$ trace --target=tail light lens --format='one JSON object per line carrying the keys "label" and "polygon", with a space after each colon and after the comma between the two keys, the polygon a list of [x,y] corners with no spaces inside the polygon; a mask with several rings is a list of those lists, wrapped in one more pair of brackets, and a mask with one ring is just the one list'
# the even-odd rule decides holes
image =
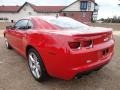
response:
{"label": "tail light lens", "polygon": [[87,41],[75,42],[70,42],[68,43],[71,49],[79,49],[83,47],[90,48],[94,47],[93,46],[93,40],[89,40]]}
{"label": "tail light lens", "polygon": [[110,40],[111,39],[113,39],[113,34],[109,34],[105,37],[104,41],[106,42]]}
{"label": "tail light lens", "polygon": [[83,47],[92,47],[93,45],[93,41],[91,40],[87,41],[83,41],[82,46]]}
{"label": "tail light lens", "polygon": [[80,42],[69,42],[69,45],[71,49],[79,49],[80,47]]}

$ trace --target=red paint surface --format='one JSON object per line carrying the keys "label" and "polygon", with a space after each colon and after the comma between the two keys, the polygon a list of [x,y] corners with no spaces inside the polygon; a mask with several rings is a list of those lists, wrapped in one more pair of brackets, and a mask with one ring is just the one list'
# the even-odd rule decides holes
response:
{"label": "red paint surface", "polygon": [[[104,28],[93,28],[95,27],[90,28],[91,30],[84,31],[82,30],[80,31],[79,29],[79,32],[71,30],[60,30],[60,29],[55,27],[48,24],[43,21],[39,22],[37,17],[30,18],[30,19],[34,24],[35,27],[36,28],[23,31],[21,30],[5,30],[4,35],[5,33],[5,36],[8,40],[10,44],[15,49],[22,55],[26,57],[26,50],[27,46],[31,46],[38,51],[38,52],[42,58],[45,65],[47,71],[49,75],[59,78],[67,80],[72,79],[76,74],[94,69],[95,69],[106,64],[111,60],[113,53],[114,46],[114,42],[113,38],[109,37],[112,35],[112,31],[110,29]],[[83,42],[88,40],[93,40],[93,47],[89,48],[85,47],[81,47],[80,49],[71,49],[68,43],[69,42]],[[107,54],[103,55],[102,54],[104,49],[109,49],[109,51]],[[109,38],[109,40],[108,41],[104,41],[105,38]],[[48,29],[48,27],[50,27],[53,29]]]}

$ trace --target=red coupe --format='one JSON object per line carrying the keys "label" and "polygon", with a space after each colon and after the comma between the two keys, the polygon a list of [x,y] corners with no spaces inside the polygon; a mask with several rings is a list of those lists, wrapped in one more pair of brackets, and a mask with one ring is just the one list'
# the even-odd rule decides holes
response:
{"label": "red coupe", "polygon": [[91,27],[81,23],[73,19],[66,17],[43,16],[39,17],[37,16],[35,17],[31,17],[22,19],[17,22],[16,22],[14,26],[7,26],[5,31],[4,34],[6,45],[7,48],[9,49],[13,48],[17,51],[23,56],[28,59],[28,62],[30,70],[33,76],[36,80],[41,82],[41,81],[45,80],[47,75],[48,75],[62,79],[67,80],[69,80],[83,73],[100,69],[101,68],[105,65],[108,64],[112,57],[114,52],[114,41],[112,31],[113,30],[109,28]]}

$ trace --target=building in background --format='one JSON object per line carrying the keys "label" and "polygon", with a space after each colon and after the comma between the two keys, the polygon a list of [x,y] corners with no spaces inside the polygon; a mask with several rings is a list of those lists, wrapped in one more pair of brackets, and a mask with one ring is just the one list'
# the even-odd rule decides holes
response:
{"label": "building in background", "polygon": [[96,2],[95,4],[95,0],[78,0],[76,1],[71,4],[67,6],[37,6],[30,3],[29,2],[25,2],[24,5],[20,6],[3,6],[5,5],[0,6],[0,22],[14,22],[24,17],[35,16],[43,16],[47,15],[54,16],[58,15],[63,16],[67,16],[75,19],[84,23],[87,23],[93,21],[91,20],[96,20],[98,15],[98,6]]}

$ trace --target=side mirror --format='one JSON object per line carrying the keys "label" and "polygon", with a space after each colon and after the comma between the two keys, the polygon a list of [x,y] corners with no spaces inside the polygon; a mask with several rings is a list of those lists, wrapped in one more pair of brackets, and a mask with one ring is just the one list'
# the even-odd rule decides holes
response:
{"label": "side mirror", "polygon": [[11,29],[9,30],[15,29],[13,26],[6,26],[6,30],[8,30]]}

